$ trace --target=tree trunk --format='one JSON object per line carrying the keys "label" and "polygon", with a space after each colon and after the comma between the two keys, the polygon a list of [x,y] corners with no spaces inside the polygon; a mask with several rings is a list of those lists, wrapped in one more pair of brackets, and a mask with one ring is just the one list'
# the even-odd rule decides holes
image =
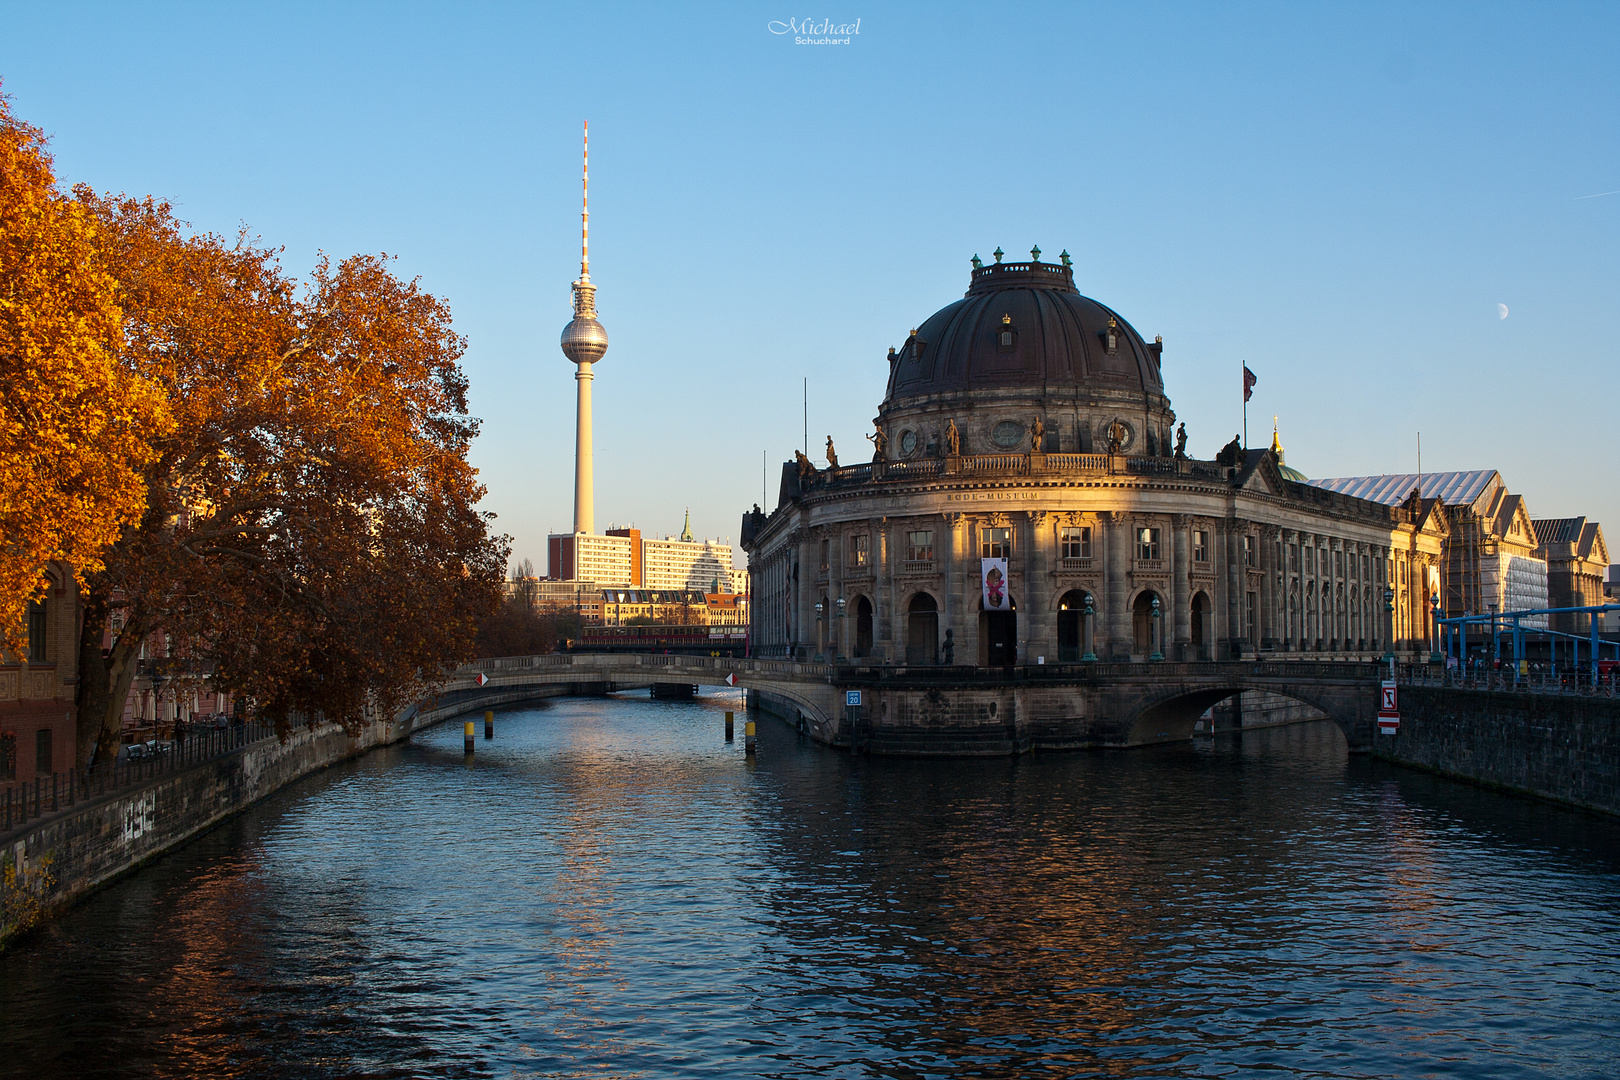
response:
{"label": "tree trunk", "polygon": [[76,761],[80,768],[89,766],[93,748],[97,762],[114,760],[119,746],[122,715],[137,668],[138,646],[143,636],[133,622],[127,622],[104,656],[102,646],[111,605],[107,596],[92,590],[86,600],[80,645],[79,680],[77,691],[77,718]]}

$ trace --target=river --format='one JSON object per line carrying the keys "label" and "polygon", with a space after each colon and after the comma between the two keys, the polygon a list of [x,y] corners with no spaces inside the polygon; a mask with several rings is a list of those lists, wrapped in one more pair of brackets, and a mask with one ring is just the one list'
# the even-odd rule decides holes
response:
{"label": "river", "polygon": [[1209,1077],[1612,1077],[1620,1073],[1620,823],[1350,757],[1331,724],[1296,725],[1170,749],[938,761],[854,757],[809,742],[765,716],[756,759],[722,740],[721,709],[741,707],[737,693],[708,689],[696,702],[572,698],[498,714],[496,736],[465,761],[457,722],[308,779],[97,895],[0,956],[0,1074],[24,1077]]}

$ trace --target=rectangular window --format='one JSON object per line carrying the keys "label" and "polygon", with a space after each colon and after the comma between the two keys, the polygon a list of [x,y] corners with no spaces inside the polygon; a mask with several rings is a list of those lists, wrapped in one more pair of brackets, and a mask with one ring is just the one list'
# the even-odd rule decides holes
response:
{"label": "rectangular window", "polygon": [[1092,527],[1066,527],[1061,530],[1061,558],[1066,559],[1090,559],[1092,555]]}
{"label": "rectangular window", "polygon": [[981,543],[982,557],[987,558],[1011,558],[1011,530],[1007,528],[986,528],[981,531],[982,545]]}
{"label": "rectangular window", "polygon": [[1192,534],[1193,544],[1193,562],[1206,563],[1210,562],[1209,545],[1209,532],[1205,530],[1194,530]]}
{"label": "rectangular window", "polygon": [[1289,545],[1289,570],[1297,573],[1300,567],[1299,556],[1299,549],[1298,545]]}
{"label": "rectangular window", "polygon": [[1400,582],[1404,587],[1407,583],[1407,564],[1403,562],[1400,565]]}
{"label": "rectangular window", "polygon": [[1144,527],[1137,529],[1137,559],[1148,561],[1160,559],[1161,530],[1159,528]]}
{"label": "rectangular window", "polygon": [[849,537],[849,561],[852,568],[864,567],[868,565],[868,546],[869,538],[868,534],[856,534]]}
{"label": "rectangular window", "polygon": [[38,729],[36,736],[36,774],[47,775],[52,772],[52,733],[50,729]]}
{"label": "rectangular window", "polygon": [[1344,553],[1341,551],[1334,551],[1334,570],[1335,576],[1344,576]]}
{"label": "rectangular window", "polygon": [[907,531],[907,560],[913,562],[928,562],[933,560],[933,537],[932,530]]}
{"label": "rectangular window", "polygon": [[1257,593],[1251,591],[1246,593],[1245,616],[1247,640],[1251,643],[1258,642],[1256,622],[1258,607]]}
{"label": "rectangular window", "polygon": [[825,570],[829,569],[829,541],[825,539],[820,541],[820,569]]}
{"label": "rectangular window", "polygon": [[29,605],[27,618],[28,658],[29,663],[41,663],[46,661],[47,655],[46,647],[47,627],[46,610],[43,602],[34,602]]}
{"label": "rectangular window", "polygon": [[1317,549],[1313,546],[1307,546],[1305,550],[1306,568],[1306,572],[1310,574],[1315,574],[1316,570],[1316,555]]}
{"label": "rectangular window", "polygon": [[1256,566],[1257,554],[1257,547],[1254,537],[1246,535],[1243,538],[1244,562],[1245,566],[1250,567]]}

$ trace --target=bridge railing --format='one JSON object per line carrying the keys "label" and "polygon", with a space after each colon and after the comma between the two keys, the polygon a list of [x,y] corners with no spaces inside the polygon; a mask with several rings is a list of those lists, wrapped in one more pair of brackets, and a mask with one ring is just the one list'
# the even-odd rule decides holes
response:
{"label": "bridge railing", "polygon": [[1461,689],[1536,695],[1555,695],[1615,698],[1620,696],[1620,673],[1594,676],[1590,671],[1544,671],[1521,674],[1508,668],[1465,671],[1457,670],[1434,671],[1415,666],[1399,679],[1403,684],[1424,687]]}

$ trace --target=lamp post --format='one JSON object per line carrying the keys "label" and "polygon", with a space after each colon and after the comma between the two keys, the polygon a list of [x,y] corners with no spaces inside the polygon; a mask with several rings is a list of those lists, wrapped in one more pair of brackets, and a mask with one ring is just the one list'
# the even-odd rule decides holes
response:
{"label": "lamp post", "polygon": [[1095,614],[1093,599],[1089,593],[1086,596],[1083,618],[1083,629],[1085,637],[1085,651],[1081,658],[1082,661],[1094,661],[1098,659],[1094,651],[1094,618]]}
{"label": "lamp post", "polygon": [[1433,630],[1431,638],[1431,652],[1430,663],[1444,663],[1444,657],[1440,651],[1440,633],[1441,635],[1439,600],[1438,592],[1431,594],[1431,609],[1433,621]]}
{"label": "lamp post", "polygon": [[817,652],[815,656],[815,662],[820,663],[824,661],[823,645],[824,629],[823,623],[824,613],[824,604],[818,600],[815,605],[817,624]]}
{"label": "lamp post", "polygon": [[840,596],[836,601],[838,619],[837,630],[832,651],[839,662],[843,662],[847,659],[840,650],[841,643],[847,638],[846,609],[846,599]]}
{"label": "lamp post", "polygon": [[1394,622],[1394,592],[1391,586],[1386,585],[1384,592],[1384,602],[1386,613],[1386,634],[1387,632],[1385,658],[1390,664],[1393,672],[1394,656]]}
{"label": "lamp post", "polygon": [[1162,654],[1162,612],[1159,598],[1155,595],[1152,599],[1151,610],[1153,641],[1154,648],[1149,658],[1150,661],[1162,661],[1164,658]]}

